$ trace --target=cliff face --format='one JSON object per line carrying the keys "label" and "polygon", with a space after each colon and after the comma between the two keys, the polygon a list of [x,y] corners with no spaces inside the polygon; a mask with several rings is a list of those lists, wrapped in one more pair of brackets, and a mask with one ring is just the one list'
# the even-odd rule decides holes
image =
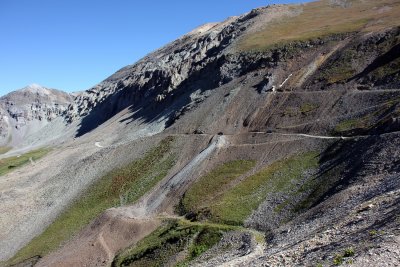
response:
{"label": "cliff face", "polygon": [[[150,121],[157,117],[165,117],[167,128],[187,110],[192,108],[206,98],[210,91],[255,71],[264,77],[256,87],[260,93],[269,91],[273,89],[282,91],[301,90],[311,91],[350,88],[368,89],[375,88],[398,88],[400,83],[396,68],[399,55],[398,35],[400,30],[391,27],[396,25],[395,14],[399,7],[395,1],[385,1],[375,5],[372,1],[351,3],[347,1],[323,1],[312,4],[293,6],[277,5],[257,9],[238,17],[232,17],[221,23],[206,24],[147,56],[135,64],[124,68],[94,87],[79,95],[65,114],[68,122],[84,119],[78,135],[86,134],[122,110],[128,108],[137,115],[132,118]],[[348,13],[350,17],[334,23],[334,16],[339,16],[341,12]],[[319,21],[318,12],[325,12],[328,21]],[[287,36],[282,36],[280,32],[287,32]],[[364,13],[362,8],[371,9]]]}

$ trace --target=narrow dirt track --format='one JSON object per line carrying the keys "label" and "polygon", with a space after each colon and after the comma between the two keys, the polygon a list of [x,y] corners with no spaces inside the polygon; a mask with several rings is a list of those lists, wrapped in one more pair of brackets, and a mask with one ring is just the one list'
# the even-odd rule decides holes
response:
{"label": "narrow dirt track", "polygon": [[287,133],[289,134],[281,133],[277,133],[277,134],[285,136],[295,136],[311,138],[320,139],[338,139],[342,140],[347,139],[352,139],[357,137],[349,137],[339,136],[341,137],[333,136],[324,136],[318,135],[300,134],[293,134]]}

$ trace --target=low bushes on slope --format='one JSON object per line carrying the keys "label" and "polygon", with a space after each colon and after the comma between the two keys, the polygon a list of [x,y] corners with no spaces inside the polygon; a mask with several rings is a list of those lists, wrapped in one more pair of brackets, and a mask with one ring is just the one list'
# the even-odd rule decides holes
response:
{"label": "low bushes on slope", "polygon": [[224,192],[230,183],[253,168],[256,162],[248,160],[237,160],[222,164],[203,177],[190,188],[185,194],[181,202],[182,213],[193,213],[204,207],[208,207],[216,196]]}
{"label": "low bushes on slope", "polygon": [[64,212],[39,236],[35,238],[26,246],[15,255],[11,262],[15,263],[33,256],[38,255],[43,256],[55,249],[61,244],[72,237],[76,233],[102,212],[108,208],[134,202],[166,176],[169,169],[173,166],[175,158],[170,152],[173,141],[173,138],[169,137],[160,142],[157,146],[148,152],[142,157],[123,167],[112,171],[93,184]]}
{"label": "low bushes on slope", "polygon": [[167,221],[159,228],[151,234],[139,242],[137,245],[122,252],[114,259],[112,266],[162,266],[167,263],[171,266],[186,266],[188,262],[196,258],[220,241],[224,232],[236,229],[225,225],[193,223],[185,220],[177,220],[173,219]]}
{"label": "low bushes on slope", "polygon": [[344,120],[339,123],[335,126],[333,134],[340,135],[361,135],[368,134],[372,130],[382,131],[385,126],[390,129],[390,124],[393,124],[393,118],[400,117],[400,98],[395,98],[382,104],[373,111],[361,117]]}
{"label": "low bushes on slope", "polygon": [[[36,161],[45,155],[51,150],[47,148],[44,148],[40,149],[34,150],[19,156],[15,156],[7,158],[1,159],[0,160],[0,176],[5,174],[9,172],[18,167],[20,167],[30,162],[30,160]],[[2,148],[2,151],[4,151],[4,148]]]}
{"label": "low bushes on slope", "polygon": [[209,207],[214,221],[222,222],[235,225],[241,225],[244,221],[265,199],[269,193],[283,192],[291,190],[296,184],[296,180],[300,179],[305,171],[317,167],[319,158],[317,153],[310,152],[305,154],[293,156],[289,158],[275,162],[259,172],[247,178],[241,183],[220,197],[214,204]]}
{"label": "low bushes on slope", "polygon": [[399,81],[400,65],[400,31],[398,27],[394,27],[385,31],[385,36],[373,35],[367,39],[354,39],[346,46],[341,49],[340,52],[336,53],[323,64],[315,78],[314,83],[323,81],[323,84],[330,85],[337,83],[345,84],[353,80],[357,80],[358,84],[358,88],[367,89],[372,87],[396,88]]}
{"label": "low bushes on slope", "polygon": [[[186,210],[197,212],[202,214],[207,217],[212,221],[232,225],[242,225],[245,219],[264,201],[268,194],[280,192],[284,193],[292,190],[297,186],[296,182],[301,179],[303,175],[307,170],[317,168],[319,159],[317,152],[311,152],[294,156],[273,163],[257,173],[248,177],[237,185],[225,191],[219,192],[217,186],[220,182],[217,181],[225,176],[229,181],[229,168],[225,169],[221,167],[200,179],[198,183],[190,190],[186,194],[182,202]],[[207,200],[210,196],[214,196],[213,201],[205,202],[208,205],[194,204],[197,201]],[[215,181],[212,178],[214,173],[218,173],[220,178]],[[208,189],[203,184],[211,183],[207,186],[214,189]],[[201,190],[202,186],[205,190]]]}

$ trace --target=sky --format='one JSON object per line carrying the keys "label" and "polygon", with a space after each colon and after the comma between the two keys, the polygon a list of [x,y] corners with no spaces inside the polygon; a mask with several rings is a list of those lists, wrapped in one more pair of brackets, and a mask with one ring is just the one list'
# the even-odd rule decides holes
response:
{"label": "sky", "polygon": [[271,4],[306,2],[295,0],[203,0],[199,1],[177,0],[61,0],[0,0],[0,96],[33,83],[70,92],[86,90],[100,82],[124,66],[132,64],[150,52],[172,41],[204,23],[221,21],[230,16],[240,15],[254,8]]}

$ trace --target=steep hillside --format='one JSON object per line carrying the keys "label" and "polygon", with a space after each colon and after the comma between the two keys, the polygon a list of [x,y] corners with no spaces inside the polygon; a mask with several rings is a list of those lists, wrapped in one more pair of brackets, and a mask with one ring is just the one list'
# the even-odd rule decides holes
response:
{"label": "steep hillside", "polygon": [[313,266],[353,265],[358,266],[400,266],[400,202],[400,63],[400,0],[326,0],[299,5],[276,5],[255,9],[244,15],[230,18],[223,22],[204,25],[119,71],[96,86],[70,99],[66,95],[58,111],[59,123],[50,118],[45,131],[59,130],[54,143],[44,134],[42,143],[53,147],[46,156],[0,177],[0,258],[5,266],[16,264],[23,266]]}

